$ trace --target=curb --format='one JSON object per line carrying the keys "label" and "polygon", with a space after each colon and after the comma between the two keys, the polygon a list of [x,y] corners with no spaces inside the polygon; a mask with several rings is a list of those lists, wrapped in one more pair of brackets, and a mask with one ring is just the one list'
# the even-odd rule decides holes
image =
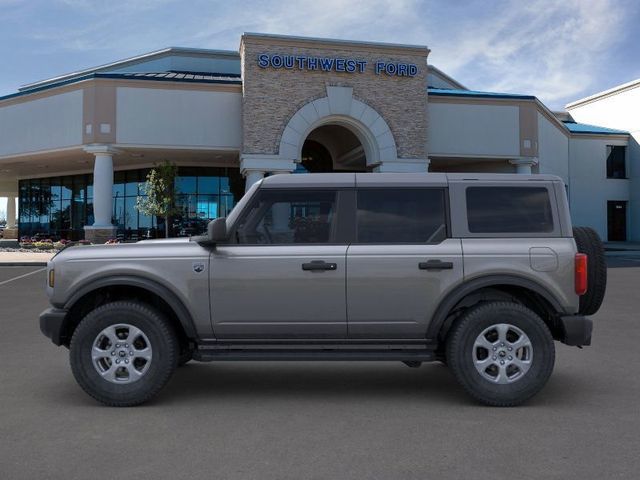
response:
{"label": "curb", "polygon": [[0,267],[7,266],[18,266],[23,267],[28,266],[41,267],[45,267],[47,266],[47,262],[37,262],[33,261],[35,262],[0,262]]}

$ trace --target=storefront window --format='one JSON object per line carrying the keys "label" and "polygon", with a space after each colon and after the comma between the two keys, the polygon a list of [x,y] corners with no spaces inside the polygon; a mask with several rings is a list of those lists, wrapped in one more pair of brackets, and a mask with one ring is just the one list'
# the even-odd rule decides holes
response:
{"label": "storefront window", "polygon": [[[21,180],[19,184],[19,227],[21,237],[27,237],[78,240],[84,238],[84,225],[93,225],[93,178],[91,174],[40,179]],[[185,236],[203,233],[211,219],[227,215],[244,192],[244,183],[237,168],[179,168],[175,184],[178,197],[176,204],[178,212],[171,220],[171,235],[176,236]],[[138,186],[145,181],[149,169],[114,172],[112,220],[117,229],[117,237],[122,240],[137,240],[164,236],[164,219],[145,215],[136,209],[137,197],[141,191]]]}

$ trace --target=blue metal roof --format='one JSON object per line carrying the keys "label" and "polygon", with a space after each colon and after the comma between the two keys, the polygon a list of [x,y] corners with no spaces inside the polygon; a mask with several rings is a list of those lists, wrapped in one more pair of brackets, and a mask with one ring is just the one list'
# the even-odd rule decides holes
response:
{"label": "blue metal roof", "polygon": [[569,129],[571,133],[582,134],[594,134],[617,135],[627,135],[630,133],[627,131],[614,129],[592,125],[586,124],[567,121],[563,121],[564,125]]}
{"label": "blue metal roof", "polygon": [[429,95],[442,96],[472,97],[489,98],[521,99],[533,100],[537,97],[531,95],[515,94],[479,91],[451,89],[435,88],[429,87],[427,90]]}
{"label": "blue metal roof", "polygon": [[142,73],[131,72],[127,73],[94,73],[30,89],[7,95],[0,97],[0,101],[23,96],[42,91],[87,80],[98,78],[121,79],[156,81],[165,81],[195,83],[228,84],[236,84],[241,85],[242,81],[239,75],[227,74],[216,74],[177,72],[170,72]]}

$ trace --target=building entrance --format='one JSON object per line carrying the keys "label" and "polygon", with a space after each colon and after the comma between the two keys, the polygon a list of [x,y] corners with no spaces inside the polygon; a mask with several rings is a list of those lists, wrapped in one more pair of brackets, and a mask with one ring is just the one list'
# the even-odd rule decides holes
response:
{"label": "building entrance", "polygon": [[627,221],[627,201],[608,201],[608,241],[626,241]]}
{"label": "building entrance", "polygon": [[312,173],[341,172],[367,172],[367,161],[365,151],[361,142],[351,130],[341,125],[330,124],[318,127],[310,132],[303,145],[301,155],[300,170]]}

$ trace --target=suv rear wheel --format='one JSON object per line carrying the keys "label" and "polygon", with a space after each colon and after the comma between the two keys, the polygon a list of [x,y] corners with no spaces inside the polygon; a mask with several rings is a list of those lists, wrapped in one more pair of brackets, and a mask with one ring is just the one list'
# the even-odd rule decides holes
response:
{"label": "suv rear wheel", "polygon": [[492,302],[479,305],[470,309],[461,316],[450,332],[446,347],[448,365],[459,382],[470,395],[482,403],[492,406],[514,406],[522,403],[533,396],[545,385],[553,370],[555,359],[555,352],[553,339],[545,323],[534,312],[519,304],[511,302]]}
{"label": "suv rear wheel", "polygon": [[77,327],[72,337],[70,348],[70,361],[72,370],[76,380],[86,393],[102,403],[112,406],[132,406],[145,402],[160,391],[170,378],[178,363],[179,344],[172,328],[167,320],[160,312],[145,304],[133,301],[116,301],[99,307],[88,314]]}

